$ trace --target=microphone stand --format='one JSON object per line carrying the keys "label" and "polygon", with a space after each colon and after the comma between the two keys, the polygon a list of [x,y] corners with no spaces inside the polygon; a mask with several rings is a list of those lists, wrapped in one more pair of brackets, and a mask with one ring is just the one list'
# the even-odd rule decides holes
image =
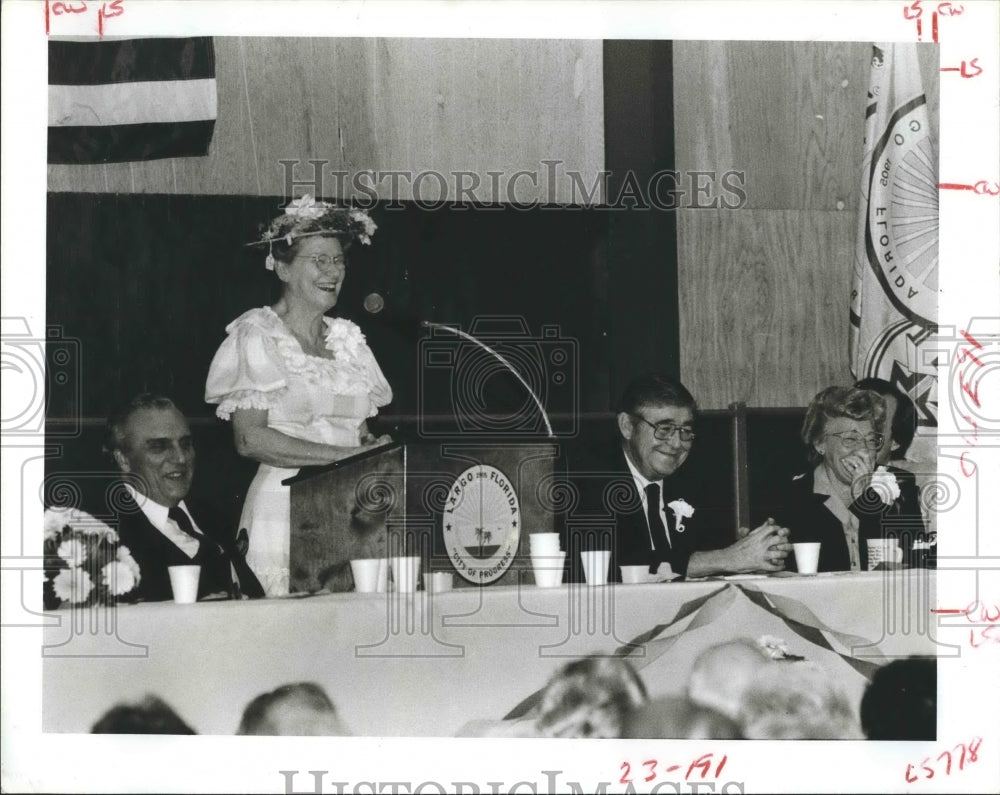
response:
{"label": "microphone stand", "polygon": [[472,335],[456,327],[424,320],[419,324],[425,328],[446,330],[480,347],[501,362],[517,379],[528,393],[536,405],[545,424],[549,438],[556,438],[546,412],[540,400],[534,391],[513,365],[499,353]]}

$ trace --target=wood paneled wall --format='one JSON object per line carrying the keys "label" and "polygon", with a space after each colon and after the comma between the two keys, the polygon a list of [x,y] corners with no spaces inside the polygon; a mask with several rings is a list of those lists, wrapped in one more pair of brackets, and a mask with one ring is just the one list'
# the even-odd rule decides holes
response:
{"label": "wood paneled wall", "polygon": [[[721,408],[738,399],[754,406],[804,406],[824,385],[848,382],[848,305],[861,175],[870,43],[767,42],[679,42],[674,43],[676,169],[724,172],[733,169],[745,173],[746,206],[736,209],[679,209],[678,242],[682,378],[705,408]],[[921,72],[935,129],[939,110],[937,47],[921,47]]]}
{"label": "wood paneled wall", "polygon": [[[153,193],[207,195],[286,195],[284,159],[301,160],[295,179],[313,182],[312,158],[326,161],[322,193],[329,198],[349,196],[352,177],[362,171],[435,171],[447,175],[447,197],[437,179],[421,179],[417,196],[406,179],[400,179],[395,199],[456,200],[454,171],[477,174],[483,186],[474,192],[479,201],[508,201],[507,182],[519,169],[539,174],[537,188],[526,176],[516,181],[516,201],[568,202],[572,198],[569,179],[557,179],[551,191],[542,160],[561,160],[556,175],[577,170],[591,186],[604,165],[602,42],[558,40],[514,40],[294,38],[216,38],[218,117],[209,156],[138,163],[49,167],[49,190],[62,192]],[[488,171],[503,171],[499,195],[493,195]],[[347,171],[345,190],[340,191],[329,172]],[[387,178],[378,197],[389,199]]]}

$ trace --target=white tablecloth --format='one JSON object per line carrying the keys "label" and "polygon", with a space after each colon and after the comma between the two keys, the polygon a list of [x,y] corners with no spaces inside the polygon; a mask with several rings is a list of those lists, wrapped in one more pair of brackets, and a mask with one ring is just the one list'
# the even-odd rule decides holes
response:
{"label": "white tablecloth", "polygon": [[696,653],[715,643],[739,636],[777,635],[787,641],[790,651],[826,665],[854,699],[859,699],[866,679],[847,659],[876,664],[907,654],[935,654],[929,629],[934,596],[934,573],[918,571],[751,578],[590,588],[580,586],[540,589],[533,586],[456,590],[440,595],[342,594],[250,602],[208,602],[183,607],[168,603],[122,606],[110,611],[59,611],[60,625],[45,629],[43,656],[43,728],[50,732],[85,732],[112,704],[151,693],[162,697],[200,733],[232,734],[249,699],[286,682],[315,681],[328,690],[349,729],[360,735],[450,736],[471,719],[500,719],[541,687],[560,664],[586,653],[611,653],[645,633],[649,642],[630,650],[652,696],[682,691]]}

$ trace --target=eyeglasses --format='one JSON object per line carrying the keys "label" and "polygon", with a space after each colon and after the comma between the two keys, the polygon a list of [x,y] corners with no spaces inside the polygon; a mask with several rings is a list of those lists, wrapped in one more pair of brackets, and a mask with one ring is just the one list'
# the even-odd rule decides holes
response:
{"label": "eyeglasses", "polygon": [[826,436],[834,436],[839,438],[841,443],[854,449],[863,445],[873,451],[881,449],[885,437],[881,434],[876,433],[863,437],[856,432],[850,431],[843,432],[835,432],[823,434]]}
{"label": "eyeglasses", "polygon": [[655,439],[662,441],[668,440],[676,433],[680,441],[685,443],[693,441],[696,435],[694,430],[686,426],[678,426],[671,422],[658,423],[654,424],[638,414],[632,414],[634,418],[638,419],[653,429],[653,434]]}
{"label": "eyeglasses", "polygon": [[325,268],[331,265],[344,266],[346,262],[344,255],[334,257],[324,254],[316,255],[297,257],[299,259],[311,261],[313,265],[321,268]]}

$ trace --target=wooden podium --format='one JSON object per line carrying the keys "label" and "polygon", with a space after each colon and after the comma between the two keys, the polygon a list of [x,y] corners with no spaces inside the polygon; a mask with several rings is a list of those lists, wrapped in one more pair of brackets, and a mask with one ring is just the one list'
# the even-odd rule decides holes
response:
{"label": "wooden podium", "polygon": [[472,587],[500,583],[533,582],[528,532],[555,532],[556,465],[560,447],[554,442],[442,442],[394,443],[367,451],[324,467],[305,468],[285,482],[291,489],[290,591],[294,592],[345,591],[354,587],[349,564],[350,559],[406,555],[420,555],[422,571],[454,571],[454,587]]}

